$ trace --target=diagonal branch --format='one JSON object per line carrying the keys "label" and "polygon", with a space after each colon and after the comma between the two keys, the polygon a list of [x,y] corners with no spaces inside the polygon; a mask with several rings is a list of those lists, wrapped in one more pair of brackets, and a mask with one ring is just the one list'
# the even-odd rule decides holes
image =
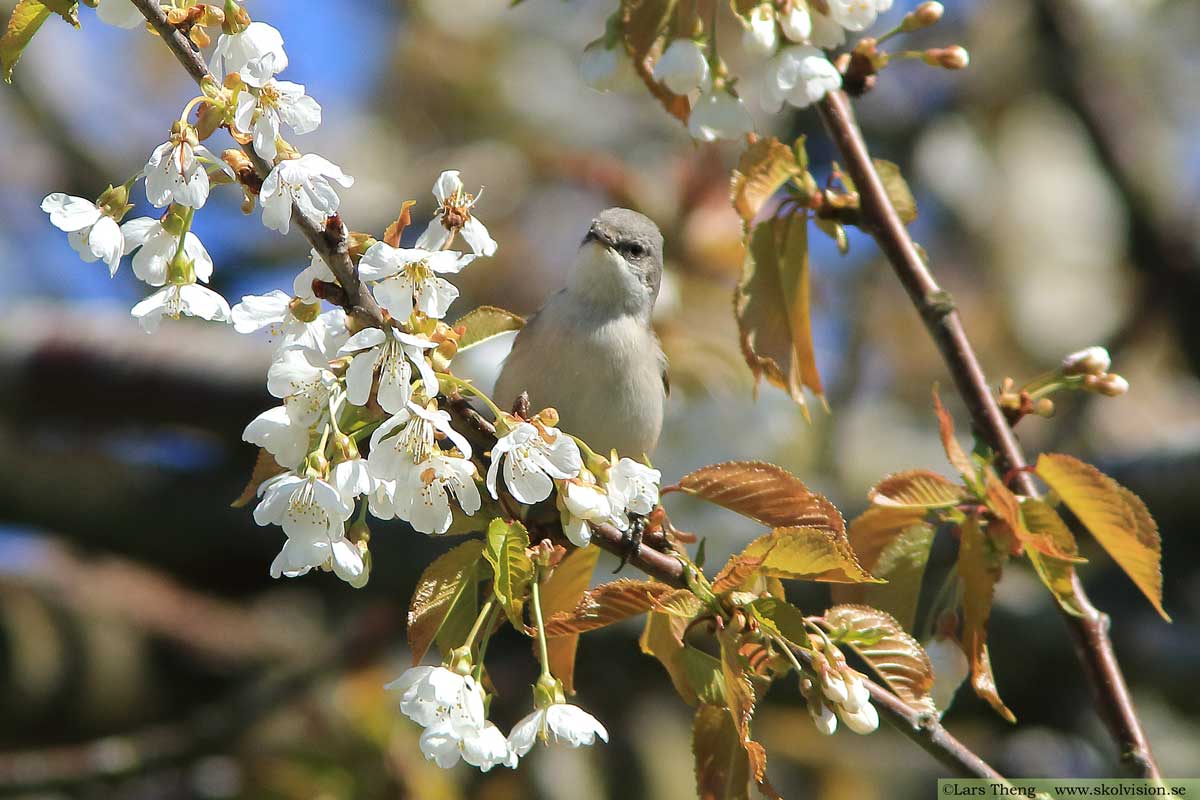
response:
{"label": "diagonal branch", "polygon": [[[1004,781],[1000,774],[946,731],[934,717],[916,711],[887,689],[868,680],[873,700],[884,718],[940,761],[961,774]],[[337,218],[330,218],[331,225],[322,230],[293,208],[293,221],[329,266],[347,294],[347,312],[368,320],[369,324],[383,326],[387,324],[383,313],[370,294],[364,290],[346,248],[345,226]],[[213,78],[200,55],[185,36],[170,25],[156,0],[131,0],[197,83]],[[657,579],[675,586],[684,586],[683,564],[673,556],[646,548],[641,548],[628,560],[630,564]],[[610,552],[623,555],[627,546],[620,531],[608,524],[593,526],[596,544]],[[243,147],[261,175],[265,176],[268,168],[249,147]]]}
{"label": "diagonal branch", "polygon": [[[338,216],[330,217],[323,228],[303,215],[297,208],[293,207],[292,220],[334,274],[346,295],[345,310],[365,327],[387,327],[385,317],[370,292],[365,290],[358,277],[357,269],[351,259],[347,247],[347,229]],[[215,80],[197,49],[186,36],[171,25],[157,0],[131,0],[197,84]],[[258,157],[251,145],[243,145],[242,149],[250,159],[261,178],[265,178],[272,167]]]}
{"label": "diagonal branch", "polygon": [[[938,285],[892,205],[870,157],[847,96],[841,91],[829,93],[819,106],[822,121],[845,161],[845,166],[860,195],[864,228],[874,237],[922,317],[939,350],[968,409],[976,436],[996,452],[999,472],[1013,471],[1015,482],[1022,493],[1032,497],[1041,496],[1030,474],[1022,469],[1026,463],[1022,449],[993,394],[950,296]],[[1074,598],[1085,615],[1078,617],[1062,612],[1078,657],[1088,675],[1101,716],[1119,746],[1122,763],[1142,777],[1156,778],[1160,775],[1108,636],[1109,618],[1092,605],[1076,575],[1073,579]]]}

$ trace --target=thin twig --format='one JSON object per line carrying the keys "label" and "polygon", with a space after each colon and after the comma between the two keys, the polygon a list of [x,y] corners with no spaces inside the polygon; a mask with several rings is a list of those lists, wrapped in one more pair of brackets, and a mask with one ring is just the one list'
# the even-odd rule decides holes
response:
{"label": "thin twig", "polygon": [[[951,298],[936,282],[892,204],[871,159],[847,96],[841,92],[830,92],[818,106],[824,125],[840,152],[860,197],[864,227],[875,239],[912,300],[937,345],[970,415],[975,435],[995,451],[999,472],[1014,471],[1014,484],[1021,493],[1035,498],[1041,495],[1026,467],[1024,454],[993,394]],[[1108,637],[1109,617],[1093,607],[1076,575],[1072,579],[1074,599],[1084,614],[1078,617],[1062,612],[1078,657],[1091,683],[1100,713],[1120,749],[1121,760],[1141,777],[1156,778],[1160,776]]]}
{"label": "thin twig", "polygon": [[[365,290],[358,277],[357,269],[350,258],[346,243],[346,228],[336,216],[330,218],[330,223],[324,228],[305,217],[297,208],[293,207],[292,221],[329,267],[346,293],[346,312],[358,319],[362,326],[387,327],[383,313],[370,292]],[[201,55],[188,38],[169,23],[157,0],[131,0],[197,84],[214,79]],[[248,143],[241,148],[251,160],[260,176],[265,179],[271,167],[259,157]]]}

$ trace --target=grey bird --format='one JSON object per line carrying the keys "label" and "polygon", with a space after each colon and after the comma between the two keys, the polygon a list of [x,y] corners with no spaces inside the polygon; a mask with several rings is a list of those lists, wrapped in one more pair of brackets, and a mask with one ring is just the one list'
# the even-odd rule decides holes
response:
{"label": "grey bird", "polygon": [[607,456],[612,448],[622,455],[639,459],[653,451],[661,433],[667,391],[666,360],[651,324],[651,314],[660,289],[663,265],[663,237],[654,222],[640,213],[624,208],[609,208],[594,218],[582,243],[565,288],[554,294],[518,334],[492,393],[500,408],[511,409],[520,392],[527,391],[533,411],[552,406],[560,413],[560,428],[584,440],[595,452]]}

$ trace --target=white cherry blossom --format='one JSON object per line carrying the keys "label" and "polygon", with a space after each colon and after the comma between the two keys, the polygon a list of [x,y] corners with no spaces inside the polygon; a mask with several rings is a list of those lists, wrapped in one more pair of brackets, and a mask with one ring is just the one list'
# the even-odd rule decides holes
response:
{"label": "white cherry blossom", "polygon": [[359,274],[362,279],[375,282],[374,295],[378,302],[387,308],[393,317],[400,320],[407,320],[414,308],[431,318],[443,318],[450,305],[459,295],[458,289],[439,275],[458,273],[477,257],[447,250],[431,251],[419,248],[409,249],[393,247],[383,242],[376,242],[364,254],[359,264]]}
{"label": "white cherry blossom", "polygon": [[690,115],[688,125],[690,135],[699,141],[710,142],[720,139],[737,139],[754,130],[754,123],[742,100],[723,90],[705,92],[698,99]]}
{"label": "white cherry blossom", "polygon": [[[582,478],[575,478],[561,482],[557,501],[564,533],[573,544],[582,548],[590,542],[591,532],[588,522],[609,522],[620,525],[624,522],[614,515],[610,498],[603,490]],[[585,472],[583,476],[590,477],[590,473]]]}
{"label": "white cherry blossom", "polygon": [[449,170],[441,173],[432,190],[439,206],[429,224],[416,243],[416,247],[426,250],[441,250],[449,240],[452,231],[459,231],[475,255],[493,256],[497,249],[497,244],[481,221],[474,216],[472,210],[480,196],[466,193],[458,170]]}
{"label": "white cherry blossom", "polygon": [[308,536],[290,536],[285,542],[280,552],[271,564],[270,573],[273,578],[302,576],[312,569],[328,565],[337,577],[357,587],[364,584],[358,580],[365,574],[365,566],[360,549],[342,534],[333,533],[315,534]]}
{"label": "white cherry blossom", "polygon": [[191,143],[185,134],[172,134],[172,139],[156,147],[144,168],[147,199],[156,207],[160,208],[172,203],[193,208],[201,208],[208,198],[210,187],[209,175],[204,161],[221,168],[232,175],[231,170],[203,145]]}
{"label": "white cherry blossom", "polygon": [[338,384],[336,376],[326,368],[312,363],[314,358],[320,360],[319,355],[309,350],[297,348],[280,351],[268,370],[267,387],[272,396],[283,399],[289,415],[296,422],[307,427],[314,425],[328,409],[333,390]]}
{"label": "white cherry blossom", "polygon": [[134,306],[131,312],[148,334],[156,331],[163,317],[178,319],[181,314],[198,317],[212,321],[230,322],[230,308],[222,296],[205,287],[193,283],[189,284],[174,284],[166,286]]}
{"label": "white cherry blossom", "polygon": [[412,391],[411,380],[414,363],[429,394],[435,393],[437,385],[437,377],[423,352],[436,346],[432,341],[392,328],[386,333],[378,328],[367,328],[353,335],[338,351],[342,354],[356,353],[346,371],[347,396],[352,405],[366,405],[370,395],[375,373],[379,373],[378,400],[381,407],[390,414],[398,414],[410,400]]}
{"label": "white cherry blossom", "polygon": [[343,172],[340,167],[315,154],[306,154],[294,159],[285,159],[275,166],[264,181],[259,197],[262,205],[264,225],[283,234],[289,231],[293,204],[309,221],[320,224],[339,209],[340,199],[330,181],[348,189],[355,180]]}
{"label": "white cherry blossom", "polygon": [[809,44],[822,49],[833,49],[846,43],[845,29],[828,15],[821,13],[815,9],[810,9],[811,30],[809,38]]}
{"label": "white cherry blossom", "polygon": [[410,401],[400,412],[383,422],[371,435],[368,463],[374,477],[386,480],[408,480],[411,471],[424,462],[438,449],[437,440],[439,434],[450,440],[465,457],[470,458],[472,450],[469,443],[461,434],[452,428],[450,415],[446,411],[428,409]]}
{"label": "white cherry blossom", "polygon": [[654,66],[652,74],[654,80],[663,84],[675,94],[684,95],[707,86],[709,79],[709,64],[700,45],[692,39],[675,39],[668,46]]}
{"label": "white cherry blossom", "polygon": [[256,523],[262,526],[273,524],[281,526],[285,534],[303,546],[320,541],[329,542],[342,538],[343,523],[353,515],[353,507],[331,483],[316,477],[305,477],[292,473],[287,473],[264,482],[257,492],[261,498],[253,514]]}
{"label": "white cherry blossom", "polygon": [[385,685],[386,690],[400,693],[400,711],[421,726],[429,727],[450,721],[457,729],[482,728],[485,720],[482,687],[470,676],[463,676],[445,667],[417,666],[407,670],[395,680]]}
{"label": "white cherry blossom", "polygon": [[[125,253],[134,252],[132,267],[136,277],[152,286],[163,286],[167,280],[169,267],[179,249],[179,236],[167,231],[161,220],[148,217],[140,217],[125,221],[120,227]],[[183,255],[192,262],[195,275],[199,281],[206,282],[210,279],[213,271],[213,262],[202,242],[193,232],[187,230],[183,239]]]}
{"label": "white cherry blossom", "polygon": [[287,405],[281,405],[267,410],[261,413],[247,425],[243,432],[243,440],[264,449],[273,456],[279,465],[288,469],[297,469],[309,451],[310,435],[310,426],[299,423],[288,413]]}
{"label": "white cherry blossom", "polygon": [[661,480],[661,472],[629,458],[621,458],[611,469],[606,489],[614,511],[635,513],[641,515],[649,514],[659,502],[659,487]]}
{"label": "white cherry blossom", "polygon": [[261,87],[272,77],[287,67],[288,58],[284,50],[282,37],[278,30],[264,22],[252,22],[243,30],[234,34],[221,34],[218,39],[209,68],[219,84],[228,73],[238,73],[244,83],[254,87]]}
{"label": "white cherry blossom", "polygon": [[835,22],[847,30],[856,32],[864,30],[875,22],[878,14],[890,10],[894,0],[828,0],[830,15]]}
{"label": "white cherry blossom", "polygon": [[355,456],[335,463],[330,472],[330,481],[346,500],[350,501],[362,495],[368,495],[373,491],[375,483],[368,466],[367,460],[359,456]]}
{"label": "white cherry blossom", "polygon": [[769,64],[764,74],[762,104],[765,110],[772,113],[778,112],[785,102],[798,108],[804,108],[822,99],[827,92],[839,89],[842,81],[841,75],[821,50],[809,45],[799,45],[784,49]]}
{"label": "white cherry blossom", "polygon": [[314,99],[306,95],[304,86],[292,82],[270,79],[265,81],[260,89],[243,91],[239,94],[234,118],[236,126],[239,130],[252,135],[254,150],[267,161],[273,161],[277,154],[276,138],[279,134],[281,125],[285,125],[298,135],[306,134],[317,129],[321,121],[321,107]]}
{"label": "white cherry blossom", "polygon": [[801,43],[807,41],[812,34],[813,24],[807,5],[803,2],[795,1],[791,5],[787,13],[781,13],[778,18],[782,32],[787,39],[793,42]]}
{"label": "white cherry blossom", "polygon": [[553,427],[538,427],[528,422],[520,421],[498,440],[492,450],[492,460],[486,476],[486,485],[493,498],[498,498],[497,479],[502,463],[505,486],[518,502],[529,505],[542,501],[553,491],[553,479],[567,479],[576,477],[582,468],[582,458],[577,443],[570,437]]}
{"label": "white cherry blossom", "polygon": [[297,347],[315,351],[324,355],[328,360],[349,337],[345,322],[345,314],[339,308],[313,316],[319,308],[315,303],[296,298],[280,290],[274,290],[264,295],[248,295],[232,308],[232,320],[236,331],[245,335],[267,328],[273,339],[279,339],[279,349]]}
{"label": "white cherry blossom", "polygon": [[53,193],[46,196],[41,203],[42,210],[50,215],[50,220],[53,225],[68,234],[69,243],[85,262],[91,263],[101,259],[108,267],[111,275],[115,275],[121,258],[125,251],[124,242],[119,224],[94,203],[83,198],[59,193]]}
{"label": "white cherry blossom", "polygon": [[774,51],[778,42],[778,35],[775,19],[775,12],[772,4],[764,3],[751,10],[742,35],[742,41],[743,47],[749,54],[760,57],[766,57]]}
{"label": "white cherry blossom", "polygon": [[311,251],[310,265],[301,271],[293,281],[293,291],[294,295],[307,303],[319,302],[319,298],[314,294],[312,286],[314,280],[329,283],[334,283],[336,278],[324,260],[315,249]]}
{"label": "white cherry blossom", "polygon": [[106,24],[128,29],[135,28],[146,23],[145,19],[137,8],[128,0],[99,0],[96,10],[98,18]]}
{"label": "white cherry blossom", "polygon": [[463,512],[469,516],[478,511],[481,505],[481,498],[475,483],[475,466],[470,460],[438,450],[410,471],[405,482],[397,486],[395,502],[397,516],[407,521],[418,532],[437,535],[447,532],[453,520],[450,497],[454,498]]}
{"label": "white cherry blossom", "polygon": [[555,703],[535,711],[517,723],[509,733],[508,742],[514,754],[520,757],[525,756],[539,739],[549,745],[563,745],[573,748],[593,744],[597,737],[606,742],[608,738],[607,730],[596,718],[578,706],[565,703]]}

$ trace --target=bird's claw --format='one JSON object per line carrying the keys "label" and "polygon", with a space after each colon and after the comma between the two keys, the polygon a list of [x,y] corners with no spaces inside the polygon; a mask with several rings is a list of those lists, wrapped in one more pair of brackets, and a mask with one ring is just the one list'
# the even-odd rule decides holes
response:
{"label": "bird's claw", "polygon": [[612,574],[617,574],[624,568],[631,558],[635,558],[639,553],[647,524],[647,520],[645,516],[630,514],[630,524],[627,530],[622,533],[622,550],[620,562]]}

